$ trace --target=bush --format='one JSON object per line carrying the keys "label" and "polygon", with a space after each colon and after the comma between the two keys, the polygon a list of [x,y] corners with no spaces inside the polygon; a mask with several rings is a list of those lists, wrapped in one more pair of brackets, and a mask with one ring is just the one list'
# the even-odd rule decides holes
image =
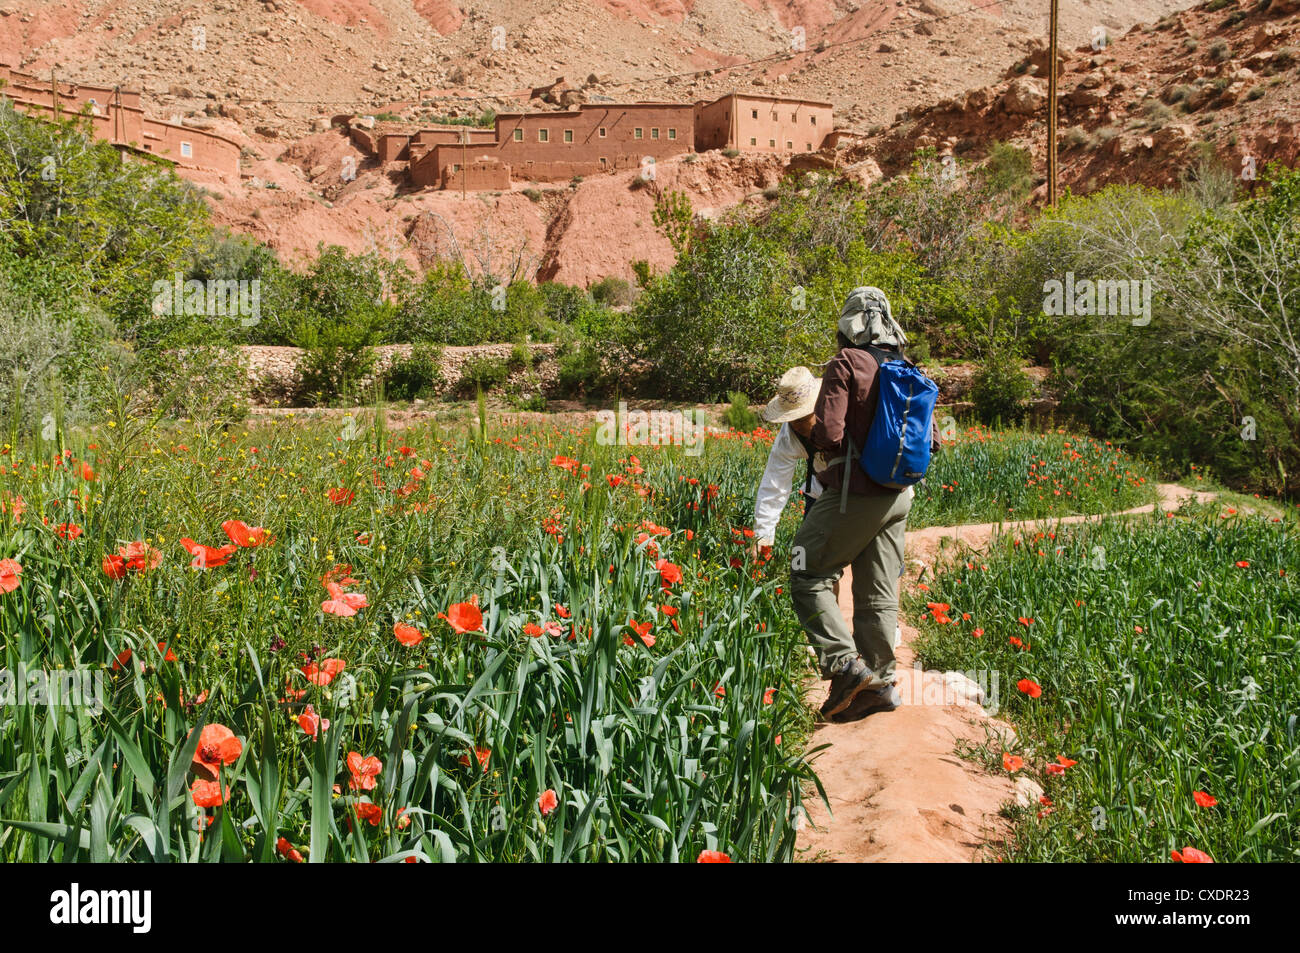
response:
{"label": "bush", "polygon": [[480,390],[485,393],[502,385],[509,378],[510,370],[505,360],[483,356],[473,356],[468,358],[462,368],[458,388],[462,394],[473,393]]}
{"label": "bush", "polygon": [[628,306],[633,302],[634,298],[632,287],[626,279],[613,276],[608,276],[590,286],[589,293],[594,301],[612,308],[619,308]]}
{"label": "bush", "polygon": [[311,329],[306,338],[303,357],[299,366],[300,379],[296,398],[307,406],[334,406],[357,403],[364,384],[374,370],[375,358],[373,350],[367,343],[368,330],[344,322],[319,329]]}
{"label": "bush", "polygon": [[384,374],[384,393],[389,399],[407,401],[432,398],[440,392],[444,382],[441,363],[443,350],[439,347],[423,344],[412,345],[408,355],[393,357]]}
{"label": "bush", "polygon": [[761,419],[750,407],[748,397],[743,393],[733,391],[728,394],[729,406],[722,412],[722,422],[734,430],[749,433],[760,427]]}
{"label": "bush", "polygon": [[1016,147],[1008,143],[995,141],[990,145],[985,174],[988,186],[998,193],[1003,193],[1018,201],[1024,198],[1033,187],[1033,159],[1028,150]]}
{"label": "bush", "polygon": [[557,373],[557,384],[562,394],[577,397],[586,397],[595,396],[605,390],[605,381],[600,354],[593,345],[586,341],[581,341],[577,347],[561,355],[558,360]]}
{"label": "bush", "polygon": [[1024,416],[1027,402],[1033,392],[1032,383],[1024,372],[1021,361],[1014,351],[1004,349],[991,353],[981,364],[972,381],[970,394],[977,416],[986,423],[997,421],[1005,423],[1016,422]]}

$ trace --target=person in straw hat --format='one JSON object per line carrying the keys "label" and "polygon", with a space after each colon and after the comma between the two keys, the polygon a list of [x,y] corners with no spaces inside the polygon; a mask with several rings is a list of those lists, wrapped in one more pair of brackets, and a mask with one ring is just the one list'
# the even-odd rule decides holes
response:
{"label": "person in straw hat", "polygon": [[[821,716],[834,721],[851,721],[877,711],[892,711],[902,703],[894,686],[899,578],[902,574],[906,521],[914,495],[911,485],[900,491],[875,483],[857,462],[859,449],[864,448],[879,400],[878,360],[868,348],[901,353],[908,339],[892,315],[887,297],[876,287],[858,287],[849,294],[838,322],[839,351],[826,365],[815,405],[810,439],[817,452],[815,477],[825,490],[807,513],[793,540],[791,571],[791,594],[797,616],[817,654],[822,677],[831,683]],[[845,567],[852,566],[853,623],[851,632],[841,614],[835,590]],[[931,452],[939,449],[938,427],[932,424]]]}
{"label": "person in straw hat", "polygon": [[789,498],[796,467],[802,460],[807,462],[802,492],[805,514],[823,490],[813,473],[813,458],[815,451],[810,439],[820,382],[807,368],[802,366],[787,370],[778,383],[776,396],[767,404],[761,415],[768,423],[781,424],[774,440],[756,496],[754,522],[753,526],[758,553],[762,559],[770,558],[777,524]]}

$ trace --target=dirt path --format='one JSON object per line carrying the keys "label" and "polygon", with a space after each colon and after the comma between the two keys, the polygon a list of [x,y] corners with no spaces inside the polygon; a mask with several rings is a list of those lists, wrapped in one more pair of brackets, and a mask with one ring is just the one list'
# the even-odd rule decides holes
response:
{"label": "dirt path", "polygon": [[[1006,822],[998,813],[1003,803],[1018,797],[1027,803],[1038,795],[1023,781],[1019,792],[1009,777],[990,774],[955,753],[959,743],[982,744],[992,735],[1015,736],[1009,725],[988,716],[976,702],[943,704],[945,700],[963,701],[960,682],[949,678],[945,695],[945,673],[915,669],[911,643],[918,631],[900,616],[901,639],[897,651],[897,686],[905,704],[900,709],[843,725],[819,725],[810,744],[831,746],[817,756],[815,765],[830,800],[833,818],[820,801],[809,802],[810,824],[800,833],[799,846],[807,859],[829,861],[969,862],[980,859],[986,845],[1006,834]],[[927,528],[907,533],[908,572],[900,586],[912,586],[945,550],[958,545],[982,550],[997,533],[1106,518],[1101,515],[1006,523]],[[1213,498],[1213,493],[1194,491],[1172,484],[1160,484],[1158,506],[1172,511],[1186,497],[1201,503]],[[840,608],[851,625],[851,582],[847,570],[840,589]],[[818,681],[812,688],[810,700],[819,705],[824,698],[827,683]],[[1156,503],[1109,516],[1152,512]]]}

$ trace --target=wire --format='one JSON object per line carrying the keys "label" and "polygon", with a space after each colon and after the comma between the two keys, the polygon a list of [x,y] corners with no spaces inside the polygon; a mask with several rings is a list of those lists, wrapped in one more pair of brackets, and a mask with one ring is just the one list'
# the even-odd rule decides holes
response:
{"label": "wire", "polygon": [[[808,49],[781,52],[731,65],[643,77],[613,84],[602,84],[602,88],[613,89],[633,87],[685,77],[700,77],[708,73],[728,72],[767,63],[784,61],[810,54]],[[831,42],[822,41],[813,52],[824,52],[830,49],[860,44],[886,36],[903,34],[914,30],[918,25],[938,23],[1001,5],[1006,0],[989,0],[951,13],[913,21],[905,26],[890,30],[876,30],[862,37]],[[374,100],[282,100],[269,97],[250,96],[236,98],[239,103],[261,103],[271,105],[329,105],[334,106],[373,105]],[[460,96],[452,95],[420,97],[420,102],[459,102],[463,103],[496,101],[516,98],[513,94],[498,93],[473,96]]]}

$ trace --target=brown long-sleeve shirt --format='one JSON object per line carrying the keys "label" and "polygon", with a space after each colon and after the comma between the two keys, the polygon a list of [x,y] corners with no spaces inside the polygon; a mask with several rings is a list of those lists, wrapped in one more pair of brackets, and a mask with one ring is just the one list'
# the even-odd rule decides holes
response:
{"label": "brown long-sleeve shirt", "polygon": [[[826,461],[845,455],[847,435],[852,440],[855,455],[849,466],[850,478],[848,492],[859,495],[893,494],[900,491],[882,486],[868,476],[856,459],[861,454],[879,402],[878,365],[876,359],[865,349],[849,347],[841,349],[825,368],[815,412],[816,421],[810,438],[819,450],[817,477],[827,491],[841,489],[845,470],[844,461],[826,466]],[[940,442],[937,421],[932,420],[932,453],[939,451]]]}

